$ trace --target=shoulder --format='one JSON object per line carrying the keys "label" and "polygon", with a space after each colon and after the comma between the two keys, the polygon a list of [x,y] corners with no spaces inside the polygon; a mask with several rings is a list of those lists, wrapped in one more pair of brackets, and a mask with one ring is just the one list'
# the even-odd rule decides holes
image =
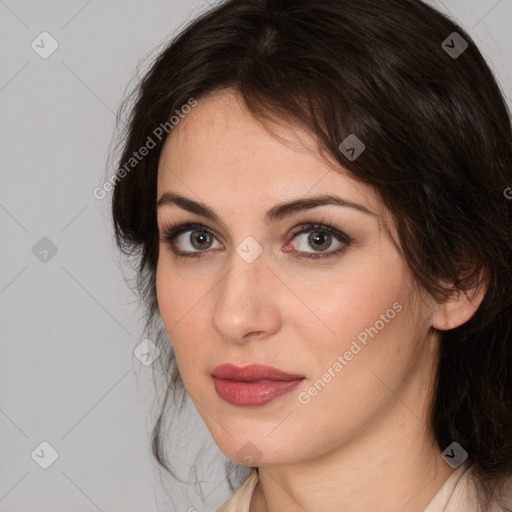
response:
{"label": "shoulder", "polygon": [[217,508],[215,512],[249,512],[249,509],[253,492],[258,482],[258,474],[254,468],[252,468],[248,476],[237,491],[222,505],[218,508]]}
{"label": "shoulder", "polygon": [[[479,481],[473,470],[473,466],[470,466],[464,473],[458,481],[450,500],[447,505],[445,512],[464,512],[467,510],[479,510],[474,506],[478,507],[482,495],[482,491],[479,492]],[[497,499],[490,503],[486,512],[508,512],[512,511],[512,475],[508,475],[507,477],[501,480],[499,489],[497,485],[494,492]],[[493,481],[490,486],[493,487]]]}

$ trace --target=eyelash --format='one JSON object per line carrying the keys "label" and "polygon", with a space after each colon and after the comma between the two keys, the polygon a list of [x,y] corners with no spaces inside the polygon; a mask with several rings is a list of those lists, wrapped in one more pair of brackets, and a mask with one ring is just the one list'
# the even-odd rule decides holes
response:
{"label": "eyelash", "polygon": [[[338,230],[328,223],[322,222],[318,223],[307,223],[300,226],[300,229],[292,233],[292,239],[301,234],[313,231],[324,232],[328,233],[344,244],[343,246],[333,251],[322,253],[303,253],[296,251],[302,256],[294,256],[298,258],[312,259],[331,257],[337,255],[345,251],[353,240],[345,233]],[[212,232],[203,225],[195,223],[187,223],[185,224],[177,224],[164,226],[161,241],[170,245],[171,249],[177,257],[184,257],[199,258],[208,253],[208,251],[195,251],[189,252],[176,250],[174,246],[174,241],[176,237],[185,232],[190,231],[201,231],[206,232],[214,236]]]}

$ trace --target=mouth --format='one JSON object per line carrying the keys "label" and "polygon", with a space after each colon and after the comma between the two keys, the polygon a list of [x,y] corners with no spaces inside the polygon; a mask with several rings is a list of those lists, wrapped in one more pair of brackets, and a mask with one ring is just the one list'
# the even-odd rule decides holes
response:
{"label": "mouth", "polygon": [[212,371],[212,376],[216,378],[235,380],[242,382],[271,381],[287,381],[299,379],[304,379],[303,375],[294,374],[288,373],[278,369],[269,366],[256,364],[239,367],[229,363],[216,366]]}
{"label": "mouth", "polygon": [[212,374],[215,389],[220,398],[233,405],[243,407],[260,406],[265,405],[277,398],[289,392],[303,381],[305,376],[285,372],[272,367],[261,365],[251,365],[243,367],[238,367],[231,364],[225,364],[215,367]]}

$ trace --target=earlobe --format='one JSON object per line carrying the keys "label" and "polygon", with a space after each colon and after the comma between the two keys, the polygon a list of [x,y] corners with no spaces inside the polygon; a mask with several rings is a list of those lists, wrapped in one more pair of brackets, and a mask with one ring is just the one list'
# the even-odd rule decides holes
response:
{"label": "earlobe", "polygon": [[453,292],[445,302],[438,304],[437,308],[432,317],[432,325],[435,329],[442,330],[450,330],[460,326],[467,322],[474,314],[480,305],[486,293],[488,284],[488,280],[478,279],[478,285],[464,293],[463,291],[458,290]]}

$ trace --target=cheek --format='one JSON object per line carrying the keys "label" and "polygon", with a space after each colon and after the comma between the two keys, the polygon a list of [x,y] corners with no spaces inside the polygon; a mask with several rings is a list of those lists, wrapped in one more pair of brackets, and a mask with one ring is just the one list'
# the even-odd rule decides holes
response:
{"label": "cheek", "polygon": [[208,265],[199,263],[195,269],[190,268],[194,263],[186,263],[180,270],[180,265],[173,261],[164,253],[158,261],[155,279],[157,299],[161,317],[174,352],[180,373],[187,389],[193,390],[203,375],[207,374],[207,364],[215,359],[215,347],[207,341],[212,339],[211,298],[210,293],[218,280],[218,276],[208,268]]}
{"label": "cheek", "polygon": [[[396,311],[398,309],[404,310],[413,285],[411,274],[397,253],[390,248],[381,247],[377,251],[367,251],[363,258],[359,253],[345,259],[338,272],[332,272],[329,279],[317,277],[316,281],[297,283],[299,293],[308,308],[295,309],[295,320],[301,324],[301,330],[308,333],[304,338],[325,348],[330,347],[334,350],[348,349],[353,339],[367,328],[378,322],[377,327],[385,326],[382,332],[391,330],[391,325],[401,323],[405,315]],[[382,321],[381,314],[385,317]]]}
{"label": "cheek", "polygon": [[[412,286],[407,269],[402,274],[397,266],[391,280],[388,273],[373,272],[367,268],[364,281],[354,276],[344,281],[344,287],[338,286],[331,300],[323,300],[324,310],[319,315],[336,334],[321,336],[303,322],[303,352],[309,354],[311,380],[301,399],[312,399],[311,407],[318,411],[329,410],[334,424],[338,427],[343,415],[349,411],[352,418],[359,417],[363,419],[372,414],[390,398],[389,388],[397,390],[415,365],[421,364],[421,351],[416,351],[421,336],[412,320],[415,316],[416,308],[410,298]],[[333,437],[337,427],[333,427]]]}
{"label": "cheek", "polygon": [[197,373],[198,355],[205,350],[205,326],[211,325],[205,306],[207,298],[205,296],[212,285],[204,279],[199,278],[191,281],[189,271],[180,273],[179,269],[166,263],[164,257],[158,262],[156,274],[156,292],[159,309],[163,323],[166,329],[175,354],[178,365],[184,381],[187,382],[190,374]]}

